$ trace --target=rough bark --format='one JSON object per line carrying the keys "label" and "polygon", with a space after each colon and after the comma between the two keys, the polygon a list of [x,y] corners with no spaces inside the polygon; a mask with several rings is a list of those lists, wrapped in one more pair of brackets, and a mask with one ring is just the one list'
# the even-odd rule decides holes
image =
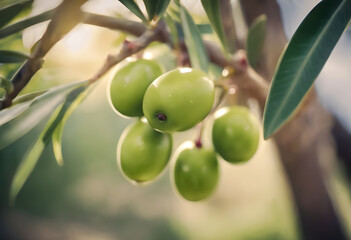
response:
{"label": "rough bark", "polygon": [[[330,127],[331,117],[321,106],[314,91],[311,91],[299,114],[292,119],[287,125],[274,135],[274,139],[279,149],[281,160],[283,166],[294,197],[296,207],[301,230],[301,235],[303,239],[311,240],[332,239],[347,239],[344,233],[326,186],[326,181],[328,181],[328,169],[323,169],[321,163],[321,149],[325,151],[329,150],[330,155],[328,160],[335,160],[335,154],[329,141],[330,137]],[[259,71],[270,79],[273,73],[276,63],[285,43],[284,35],[280,19],[279,9],[275,1],[269,0],[245,0],[241,2],[246,19],[249,24],[259,15],[263,13],[267,14],[268,24],[268,28],[265,45],[265,64],[261,65]]]}

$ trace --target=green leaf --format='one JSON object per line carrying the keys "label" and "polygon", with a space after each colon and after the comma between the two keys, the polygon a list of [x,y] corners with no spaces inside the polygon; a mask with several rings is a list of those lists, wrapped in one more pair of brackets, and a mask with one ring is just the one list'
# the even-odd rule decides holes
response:
{"label": "green leaf", "polygon": [[33,0],[26,0],[3,8],[1,9],[0,10],[0,28],[1,28],[7,24],[20,13],[30,7],[31,7]]}
{"label": "green leaf", "polygon": [[43,119],[51,114],[54,109],[64,100],[66,95],[68,91],[85,83],[85,82],[80,82],[61,86],[51,89],[47,92],[35,98],[31,101],[18,104],[7,109],[0,111],[0,150],[12,143],[16,140],[21,137],[25,134],[35,126]]}
{"label": "green leaf", "polygon": [[212,28],[210,24],[196,24],[197,28],[198,28],[200,33],[203,34],[211,34],[213,33]]}
{"label": "green leaf", "polygon": [[59,166],[63,166],[64,162],[63,160],[62,147],[62,139],[64,124],[65,124],[62,120],[57,126],[55,130],[52,135],[53,150],[56,161]]}
{"label": "green leaf", "polygon": [[176,23],[169,14],[165,14],[164,18],[166,23],[170,30],[170,34],[172,41],[173,44],[176,45],[178,44],[178,33],[176,25]]}
{"label": "green leaf", "polygon": [[4,50],[0,50],[0,63],[19,63],[25,61],[28,57],[29,56],[25,54],[17,51]]}
{"label": "green leaf", "polygon": [[[228,49],[228,44],[226,40],[226,37],[223,26],[222,21],[220,10],[220,1],[216,0],[201,0],[202,5],[205,11],[210,23],[217,35],[222,45],[223,48],[227,53]],[[234,44],[236,43],[232,43],[230,44]]]}
{"label": "green leaf", "polygon": [[312,85],[314,81],[322,69],[333,49],[349,22],[351,17],[351,0],[323,0],[307,15],[294,34],[285,51],[282,55],[280,59],[274,75],[271,88],[267,98],[264,114],[264,138],[267,139],[285,123],[292,115]]}
{"label": "green leaf", "polygon": [[19,192],[28,178],[32,172],[38,161],[43,151],[50,141],[53,136],[53,134],[57,128],[62,128],[62,121],[65,117],[68,112],[71,112],[79,105],[80,101],[75,101],[79,96],[82,101],[81,93],[85,90],[88,85],[86,84],[71,91],[67,96],[66,100],[61,106],[57,107],[55,111],[47,123],[44,129],[32,148],[31,148],[22,161],[17,169],[12,182],[10,190],[10,202],[13,203]]}
{"label": "green leaf", "polygon": [[135,0],[119,0],[120,2],[132,12],[140,19],[144,22],[146,22],[146,19],[144,15],[138,6],[134,1]]}
{"label": "green leaf", "polygon": [[13,205],[14,201],[20,190],[33,170],[40,156],[46,145],[42,140],[43,134],[41,134],[39,138],[26,156],[22,161],[15,173],[10,189],[10,204]]}
{"label": "green leaf", "polygon": [[7,92],[11,92],[13,88],[13,86],[12,82],[8,79],[1,76],[0,77],[0,88],[4,89],[6,93]]}
{"label": "green leaf", "polygon": [[73,112],[80,104],[86,97],[90,92],[90,88],[86,88],[86,86],[77,89],[69,94],[66,100],[62,106],[60,112],[62,112],[62,118],[60,122],[56,127],[54,130],[52,135],[53,149],[55,157],[59,166],[63,166],[62,144],[62,140],[63,130],[66,122],[69,117]]}
{"label": "green leaf", "polygon": [[4,38],[10,35],[25,29],[31,26],[45,21],[50,20],[53,14],[54,10],[50,10],[48,11],[47,11],[32,17],[30,17],[21,21],[17,22],[2,29],[0,29],[0,39]]}
{"label": "green leaf", "polygon": [[167,14],[171,17],[173,21],[181,23],[179,22],[181,22],[180,15],[180,7],[181,7],[179,2],[173,1],[169,4],[169,6],[167,10]]}
{"label": "green leaf", "polygon": [[34,92],[28,94],[22,95],[15,98],[12,102],[12,106],[13,106],[20,103],[26,102],[32,100],[37,97],[47,92],[49,90],[44,90],[40,91]]}
{"label": "green leaf", "polygon": [[181,6],[180,10],[183,32],[184,32],[185,42],[187,48],[191,63],[192,67],[200,69],[204,71],[204,72],[208,72],[208,68],[209,62],[206,50],[200,33],[193,20],[191,16],[185,8]]}
{"label": "green leaf", "polygon": [[161,18],[163,14],[166,10],[170,2],[170,0],[143,0],[145,6],[148,13],[149,20],[157,20]]}
{"label": "green leaf", "polygon": [[261,56],[265,38],[266,28],[267,18],[265,14],[261,14],[263,15],[258,16],[251,25],[248,32],[246,44],[246,49],[248,61],[251,66],[255,68],[257,65]]}
{"label": "green leaf", "polygon": [[[12,108],[7,108],[1,111],[0,112],[0,126],[10,121],[25,111],[31,104],[31,102],[27,101],[29,102],[24,102],[15,106],[10,107]],[[6,144],[1,142],[0,143],[0,150],[1,148],[1,144]],[[1,140],[1,135],[0,138]]]}

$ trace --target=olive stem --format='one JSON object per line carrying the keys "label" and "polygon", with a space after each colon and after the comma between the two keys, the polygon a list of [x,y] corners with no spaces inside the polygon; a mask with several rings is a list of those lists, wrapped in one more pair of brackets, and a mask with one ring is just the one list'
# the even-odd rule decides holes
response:
{"label": "olive stem", "polygon": [[80,0],[74,1],[64,0],[58,7],[53,10],[54,12],[51,20],[43,36],[38,42],[36,46],[29,57],[22,65],[19,69],[14,75],[11,80],[13,86],[12,91],[7,92],[4,98],[0,102],[0,110],[8,107],[12,105],[12,101],[19,93],[28,83],[31,79],[34,74],[41,68],[44,61],[43,58],[50,49],[61,39],[77,25],[83,18],[83,13],[79,8],[88,0]]}
{"label": "olive stem", "polygon": [[[171,48],[175,48],[172,42],[164,21],[159,21],[156,27],[152,29],[148,28],[145,24],[133,21],[90,13],[82,12],[78,7],[87,0],[71,1],[65,0],[57,9],[48,27],[47,31],[30,57],[14,76],[12,81],[15,89],[0,102],[0,110],[11,106],[12,101],[31,79],[34,74],[42,67],[42,58],[51,48],[58,41],[76,25],[80,21],[84,23],[122,31],[138,37],[139,38],[130,43],[135,43],[126,47],[128,48],[123,47],[120,53],[116,55],[109,55],[104,64],[96,74],[88,80],[91,83],[95,82],[115,65],[130,56],[144,49],[153,41],[159,41],[168,44]],[[246,81],[252,88],[248,90],[253,97],[257,98],[260,103],[264,104],[269,84],[249,66],[243,66],[242,61],[245,54],[245,50],[239,50],[233,55],[228,58],[223,54],[219,46],[209,41],[203,41],[209,57],[210,61],[219,66],[224,68],[231,67],[236,70],[234,75],[238,78],[245,78]],[[62,18],[67,18],[67,13],[61,14],[71,3],[75,6],[68,9],[75,20],[70,22],[69,26],[61,23]],[[179,47],[185,46],[184,41],[179,41]],[[59,29],[59,33],[53,30],[56,28]],[[65,26],[63,29],[61,25]]]}
{"label": "olive stem", "polygon": [[197,138],[194,142],[196,146],[198,149],[202,148],[202,136],[204,129],[204,125],[208,118],[208,116],[212,115],[217,109],[221,104],[222,103],[224,98],[228,92],[228,88],[224,85],[222,84],[218,85],[214,84],[218,87],[222,89],[222,90],[216,103],[209,114],[208,115],[199,125],[200,127],[199,134]]}
{"label": "olive stem", "polygon": [[220,87],[222,90],[219,96],[217,101],[213,107],[209,115],[213,114],[221,104],[223,101],[228,92],[228,88],[225,86],[220,86]]}
{"label": "olive stem", "polygon": [[164,22],[162,20],[156,27],[152,29],[148,29],[141,34],[136,40],[129,42],[131,41],[125,41],[119,53],[114,55],[112,54],[108,55],[108,56],[105,62],[98,72],[88,80],[91,84],[95,82],[99,79],[105,74],[114,66],[128,57],[144,49],[151,43],[157,39],[159,34],[161,30],[164,26]]}
{"label": "olive stem", "polygon": [[199,124],[200,128],[199,126],[200,131],[199,129],[199,134],[196,140],[194,141],[196,148],[200,149],[201,147],[202,149],[202,136],[204,128],[204,121],[206,120],[203,121]]}

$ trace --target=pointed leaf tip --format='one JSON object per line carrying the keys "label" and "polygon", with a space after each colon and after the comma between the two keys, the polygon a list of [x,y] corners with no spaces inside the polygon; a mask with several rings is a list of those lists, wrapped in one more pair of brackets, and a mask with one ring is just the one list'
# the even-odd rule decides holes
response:
{"label": "pointed leaf tip", "polygon": [[285,124],[291,117],[306,95],[319,74],[339,39],[350,21],[351,15],[351,0],[325,0],[317,4],[302,22],[294,34],[286,49],[282,54],[276,69],[268,96],[264,113],[264,137],[267,139]]}

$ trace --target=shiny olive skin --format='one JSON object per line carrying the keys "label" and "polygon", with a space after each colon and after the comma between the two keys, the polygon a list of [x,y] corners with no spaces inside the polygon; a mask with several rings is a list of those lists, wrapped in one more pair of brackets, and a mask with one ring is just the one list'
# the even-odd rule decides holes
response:
{"label": "shiny olive skin", "polygon": [[129,63],[119,70],[117,72],[111,82],[109,91],[110,95],[110,99],[113,106],[118,112],[125,116],[134,117],[143,116],[142,105],[143,98],[146,90],[151,83],[158,77],[162,74],[162,70],[160,66],[157,62],[153,60],[140,59]]}
{"label": "shiny olive skin", "polygon": [[188,68],[182,68],[173,70],[162,75],[153,82],[148,88],[144,96],[143,105],[143,112],[149,123],[155,129],[166,132],[172,132],[183,131],[191,128],[200,122],[210,113],[214,100],[215,94],[213,82],[200,70]]}
{"label": "shiny olive skin", "polygon": [[[187,142],[179,148],[183,148],[176,157],[173,172],[173,180],[178,193],[185,199],[189,201],[200,201],[210,196],[214,191],[217,185],[219,177],[219,168],[216,154],[213,149],[197,148],[192,142]],[[183,147],[184,145],[190,145],[184,148]]]}
{"label": "shiny olive skin", "polygon": [[154,179],[161,174],[167,165],[168,164],[172,149],[172,138],[170,134],[158,132],[150,127],[145,118],[143,118],[132,124],[124,130],[118,144],[117,156],[120,169],[127,179],[137,183],[148,182]]}
{"label": "shiny olive skin", "polygon": [[239,106],[234,106],[230,107],[225,107],[218,110],[215,114],[215,118],[212,131],[212,141],[216,151],[223,159],[231,163],[238,163],[245,162],[252,158],[257,150],[259,142],[259,123],[255,116],[251,114],[248,108]]}

